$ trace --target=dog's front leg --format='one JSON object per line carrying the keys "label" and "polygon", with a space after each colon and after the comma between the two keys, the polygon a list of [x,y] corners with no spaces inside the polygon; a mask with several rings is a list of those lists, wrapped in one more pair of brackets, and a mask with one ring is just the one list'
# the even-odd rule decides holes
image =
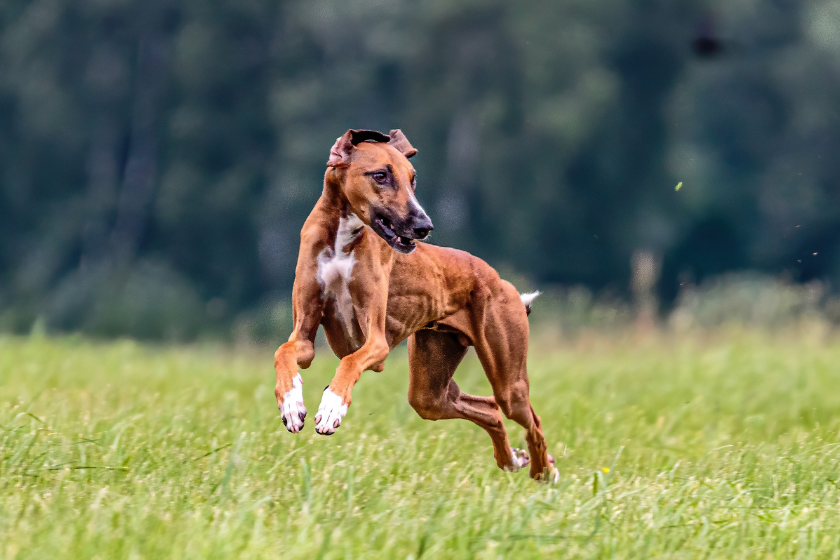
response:
{"label": "dog's front leg", "polygon": [[347,356],[340,362],[333,380],[325,390],[315,419],[316,425],[316,432],[323,435],[332,435],[340,425],[351,403],[353,386],[360,379],[362,372],[383,361],[389,353],[389,347],[384,332],[376,332],[369,336],[363,346],[357,351]]}
{"label": "dog's front leg", "polygon": [[293,291],[293,311],[294,329],[288,341],[279,347],[275,353],[276,386],[275,393],[278,408],[283,422],[289,432],[296,433],[301,431],[307,411],[303,403],[302,379],[298,368],[307,369],[315,356],[314,340],[321,320],[323,307],[320,286],[315,279],[314,274],[307,274],[305,270],[297,277]]}
{"label": "dog's front leg", "polygon": [[[318,412],[315,418],[317,434],[330,435],[338,428],[347,412],[352,399],[352,389],[365,370],[371,369],[379,364],[388,356],[390,349],[386,335],[387,282],[382,280],[380,275],[378,281],[360,279],[360,283],[369,282],[361,294],[352,294],[360,325],[365,332],[365,342],[358,350],[344,357],[340,362],[335,375],[329,386],[324,391]],[[387,277],[387,271],[383,276]]]}

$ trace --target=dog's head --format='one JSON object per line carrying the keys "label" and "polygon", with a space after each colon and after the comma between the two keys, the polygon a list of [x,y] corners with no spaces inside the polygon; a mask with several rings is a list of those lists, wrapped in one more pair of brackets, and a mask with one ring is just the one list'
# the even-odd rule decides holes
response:
{"label": "dog's head", "polygon": [[331,151],[327,165],[343,175],[342,186],[346,197],[354,212],[396,251],[410,254],[416,247],[415,240],[424,240],[433,228],[433,223],[415,198],[416,173],[408,159],[417,153],[400,130],[392,130],[389,135],[367,130],[349,130],[337,139]]}

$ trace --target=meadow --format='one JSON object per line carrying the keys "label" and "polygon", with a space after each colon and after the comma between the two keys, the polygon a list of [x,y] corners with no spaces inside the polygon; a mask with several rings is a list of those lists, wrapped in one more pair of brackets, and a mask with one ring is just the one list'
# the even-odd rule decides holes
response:
{"label": "meadow", "polygon": [[[804,327],[772,333],[725,328],[715,333],[582,335],[568,341],[536,337],[530,359],[532,399],[561,473],[558,485],[535,484],[525,473],[506,473],[496,469],[488,436],[467,421],[428,422],[419,418],[408,405],[405,349],[394,351],[382,373],[366,372],[356,389],[350,412],[334,437],[316,436],[312,417],[337,362],[330,352],[322,349],[303,379],[309,416],[302,434],[287,434],[280,421],[273,396],[272,348],[146,346],[128,341],[105,343],[76,338],[0,338],[0,559],[394,558],[837,558],[840,548],[840,338],[827,329]],[[455,376],[465,391],[489,395],[488,384],[471,354]],[[509,423],[512,444],[522,445],[522,430]]]}

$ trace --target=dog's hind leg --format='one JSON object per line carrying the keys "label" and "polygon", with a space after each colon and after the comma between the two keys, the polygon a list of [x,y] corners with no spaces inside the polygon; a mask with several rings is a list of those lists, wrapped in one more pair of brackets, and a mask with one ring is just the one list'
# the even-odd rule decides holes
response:
{"label": "dog's hind leg", "polygon": [[476,306],[475,324],[480,326],[474,334],[475,348],[493,390],[495,400],[505,415],[519,424],[526,430],[526,439],[531,459],[530,477],[541,480],[547,476],[556,479],[558,475],[553,458],[547,452],[547,445],[542,431],[541,422],[530,403],[529,394],[529,383],[526,364],[528,347],[528,325],[526,311],[515,289],[509,284],[504,293],[487,299],[485,305]]}
{"label": "dog's hind leg", "polygon": [[427,330],[419,330],[408,339],[410,378],[408,398],[410,404],[422,418],[431,420],[454,419],[459,418],[469,420],[486,430],[492,439],[496,461],[499,467],[506,470],[517,470],[528,463],[528,456],[522,451],[511,449],[498,406],[493,397],[480,397],[462,393],[452,378],[457,368],[469,348],[461,343],[457,334]]}
{"label": "dog's hind leg", "polygon": [[531,460],[530,477],[537,479],[543,479],[545,470],[555,479],[558,474],[555,468],[553,457],[547,453],[547,445],[542,431],[541,422],[530,403],[527,375],[523,364],[521,373],[514,368],[508,371],[503,365],[497,369],[491,366],[489,369],[485,363],[484,367],[493,388],[495,401],[507,417],[521,425],[526,431],[526,440]]}

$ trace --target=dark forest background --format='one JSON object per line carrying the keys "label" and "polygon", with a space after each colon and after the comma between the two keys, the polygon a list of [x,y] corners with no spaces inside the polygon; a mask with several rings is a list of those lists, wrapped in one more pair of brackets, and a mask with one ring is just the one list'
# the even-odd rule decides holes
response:
{"label": "dark forest background", "polygon": [[418,196],[435,222],[434,243],[468,249],[531,287],[582,285],[592,292],[630,298],[633,254],[642,255],[656,264],[655,292],[667,310],[682,289],[724,273],[751,270],[800,283],[816,280],[840,288],[840,8],[838,0],[600,1],[392,0],[339,1],[233,0],[4,0],[0,5],[0,330],[21,332],[38,325],[53,331],[189,339],[206,332],[229,333],[289,300],[301,224],[318,197],[328,152],[335,138],[348,128],[402,129],[417,149]]}

